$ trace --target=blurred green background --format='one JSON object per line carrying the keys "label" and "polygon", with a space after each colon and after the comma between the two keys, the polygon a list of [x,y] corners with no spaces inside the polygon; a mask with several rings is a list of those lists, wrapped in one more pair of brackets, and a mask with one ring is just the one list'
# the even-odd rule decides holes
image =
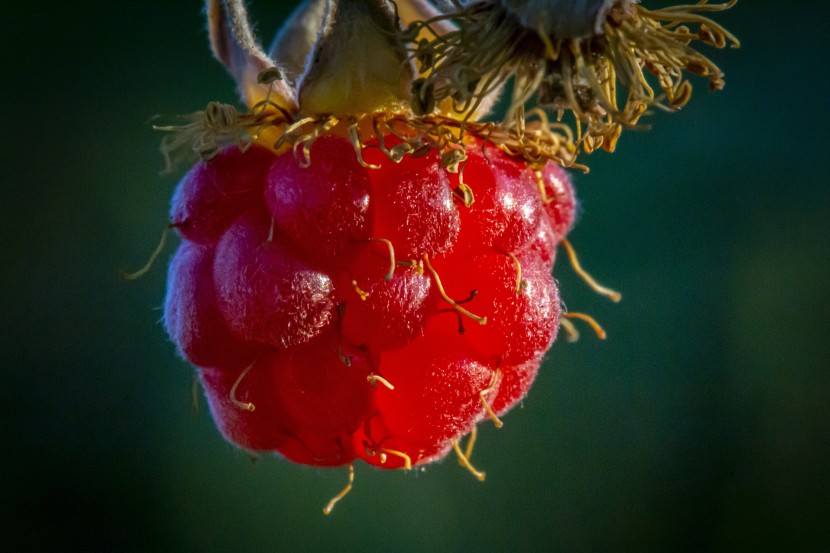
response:
{"label": "blurred green background", "polygon": [[[162,164],[149,117],[192,112],[211,100],[234,101],[233,83],[208,53],[199,2],[23,2],[6,5],[1,22],[2,88],[0,330],[2,449],[0,456],[0,548],[9,551],[478,551],[830,551],[830,338],[830,191],[828,176],[828,42],[820,26],[830,12],[825,2],[745,0],[720,19],[743,40],[743,48],[711,54],[727,73],[727,90],[709,95],[701,85],[689,107],[677,115],[656,115],[652,132],[624,134],[616,154],[585,157],[593,171],[575,177],[584,212],[572,238],[586,268],[626,295],[619,306],[595,297],[562,261],[556,271],[569,308],[594,313],[610,333],[601,343],[586,332],[578,344],[556,343],[524,407],[511,412],[500,431],[485,423],[473,461],[489,475],[482,485],[452,460],[411,473],[379,472],[359,464],[355,489],[329,518],[320,509],[345,484],[346,472],[296,466],[272,457],[255,464],[220,438],[205,408],[195,417],[190,411],[191,369],[178,359],[159,322],[166,270],[162,261],[141,281],[123,283],[116,270],[139,267],[156,244],[176,177],[158,177]],[[251,8],[261,36],[269,37],[292,6],[259,0]]]}

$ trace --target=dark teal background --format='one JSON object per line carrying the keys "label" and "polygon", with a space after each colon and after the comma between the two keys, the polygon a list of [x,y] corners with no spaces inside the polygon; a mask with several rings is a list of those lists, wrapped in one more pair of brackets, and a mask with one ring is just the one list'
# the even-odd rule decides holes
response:
{"label": "dark teal background", "polygon": [[[165,275],[164,261],[138,282],[122,283],[116,270],[140,266],[157,242],[176,177],[160,177],[159,135],[148,128],[151,115],[193,112],[210,100],[233,101],[233,84],[209,54],[198,1],[183,2],[31,2],[3,8],[0,20],[0,57],[2,61],[0,179],[0,375],[0,550],[112,552],[171,551],[824,551],[830,550],[830,336],[830,190],[828,186],[828,42],[824,28],[829,12],[826,2],[746,0],[719,18],[744,41],[742,49],[712,53],[727,73],[727,90],[709,95],[701,82],[691,104],[679,114],[652,116],[653,131],[625,133],[616,154],[585,157],[593,171],[575,177],[584,212],[572,237],[584,263],[599,279],[626,294],[619,306],[592,295],[561,259],[556,274],[569,308],[594,314],[610,332],[605,343],[586,333],[578,344],[556,343],[525,405],[508,415],[501,431],[484,424],[473,461],[489,475],[482,485],[452,460],[410,473],[377,471],[358,464],[355,489],[327,519],[320,509],[346,482],[346,470],[319,470],[266,457],[255,464],[220,438],[206,410],[190,414],[191,369],[178,360],[159,322]],[[252,7],[262,36],[270,36],[289,7],[261,0]]]}

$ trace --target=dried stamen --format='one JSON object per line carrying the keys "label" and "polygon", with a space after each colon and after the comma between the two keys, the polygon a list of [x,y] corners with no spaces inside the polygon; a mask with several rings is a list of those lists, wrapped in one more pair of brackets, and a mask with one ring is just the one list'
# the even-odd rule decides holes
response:
{"label": "dried stamen", "polygon": [[484,409],[492,421],[496,428],[502,428],[503,423],[492,409],[485,397],[494,391],[497,382],[500,369],[497,368],[493,373],[488,388],[484,389],[479,392],[480,399]]}
{"label": "dried stamen", "polygon": [[579,340],[580,334],[573,323],[565,317],[560,317],[559,322],[560,327],[566,332],[566,339],[569,343],[573,343]]}
{"label": "dried stamen", "polygon": [[382,452],[380,454],[381,463],[385,463],[387,458],[385,454],[392,455],[401,458],[404,462],[403,470],[412,470],[412,464],[410,456],[403,452],[387,448],[382,448],[378,451]]}
{"label": "dried stamen", "polygon": [[246,411],[253,412],[255,408],[254,404],[250,402],[241,402],[236,397],[236,391],[240,383],[254,366],[256,363],[252,363],[242,371],[231,388],[229,396],[232,403],[239,408]]}
{"label": "dried stamen", "polygon": [[563,238],[561,241],[565,248],[574,271],[598,294],[606,297],[615,302],[619,302],[622,297],[620,293],[616,291],[601,285],[595,281],[593,277],[584,270],[578,260],[575,250],[567,239]]}
{"label": "dried stamen", "polygon": [[[293,151],[295,155],[299,147],[302,147],[303,159],[299,166],[306,168],[310,166],[311,162],[310,150],[317,138],[324,135],[334,128],[340,121],[333,116],[329,116],[320,121],[313,119],[314,125],[311,131],[298,137],[290,137],[290,141],[293,142]],[[287,130],[274,145],[276,150],[288,135]]]}
{"label": "dried stamen", "polygon": [[594,318],[587,314],[579,312],[570,312],[568,313],[563,313],[562,316],[571,319],[580,319],[587,323],[594,331],[599,339],[603,340],[606,339],[607,335],[605,331]]}
{"label": "dried stamen", "polygon": [[521,295],[524,291],[527,286],[527,281],[524,279],[522,279],[522,271],[520,262],[514,254],[509,252],[501,252],[505,255],[509,257],[512,261],[514,265],[516,272],[516,286],[515,291],[516,295]]}
{"label": "dried stamen", "polygon": [[444,289],[439,276],[429,261],[428,255],[424,253],[423,258],[424,265],[431,274],[441,296],[444,300],[455,308],[459,312],[483,325],[487,323],[487,318],[478,316],[472,313],[447,295]]}
{"label": "dried stamen", "polygon": [[[526,124],[522,118],[521,132],[515,127],[486,122],[462,121],[437,114],[428,114],[418,117],[405,113],[378,113],[353,115],[342,121],[334,116],[306,117],[295,121],[278,106],[260,102],[248,113],[241,113],[233,106],[212,102],[206,110],[184,117],[190,122],[179,126],[157,126],[153,128],[173,133],[162,141],[162,150],[168,171],[195,152],[204,160],[212,159],[225,144],[236,143],[243,151],[255,141],[279,151],[288,145],[301,160],[300,165],[307,168],[310,164],[310,150],[315,140],[342,124],[349,125],[343,130],[355,149],[356,156],[361,165],[369,167],[362,157],[365,123],[369,120],[380,149],[392,162],[398,163],[406,155],[420,157],[435,149],[441,153],[442,166],[451,172],[462,172],[466,156],[465,131],[485,138],[485,143],[493,144],[510,156],[524,158],[526,162],[537,168],[552,160],[566,167],[574,167],[577,149],[572,132],[567,125],[548,122],[540,110],[535,121]],[[473,203],[472,191],[462,178],[455,192],[467,207]],[[389,134],[402,142],[391,148],[386,147],[384,139]],[[265,129],[272,129],[276,132],[264,135]]]}
{"label": "dried stamen", "polygon": [[367,376],[367,382],[373,386],[376,387],[379,382],[381,384],[390,390],[394,390],[396,388],[388,380],[381,376],[373,373]]}
{"label": "dried stamen", "polygon": [[345,354],[343,351],[342,338],[338,343],[337,352],[338,358],[342,364],[350,368],[352,364],[351,357]]}
{"label": "dried stamen", "polygon": [[544,181],[544,178],[541,170],[535,170],[534,173],[540,197],[543,203],[547,204],[551,203],[555,199],[548,196]]}
{"label": "dried stamen", "polygon": [[478,293],[478,289],[472,289],[470,292],[468,297],[462,300],[457,300],[456,303],[459,304],[465,304],[472,301],[476,297]]}
{"label": "dried stamen", "polygon": [[324,515],[329,515],[332,511],[337,503],[347,495],[351,491],[354,481],[354,468],[353,463],[349,463],[349,476],[348,483],[344,489],[339,492],[336,496],[332,498],[323,510]]}
{"label": "dried stamen", "polygon": [[290,142],[291,137],[302,136],[297,134],[297,131],[308,124],[316,124],[319,122],[317,118],[313,117],[306,117],[294,122],[284,130],[279,140],[273,148],[278,149],[284,142]]}
{"label": "dried stamen", "polygon": [[[464,456],[469,460],[471,458],[473,451],[477,438],[477,426],[473,426],[469,434],[469,438],[465,447]],[[458,464],[461,464],[460,459]]]}
{"label": "dried stamen", "polygon": [[[486,96],[499,89],[511,76],[515,77],[511,107],[505,120],[509,122],[531,100],[547,109],[574,112],[581,144],[588,153],[600,147],[612,152],[623,127],[634,127],[649,106],[675,110],[689,101],[692,86],[683,76],[687,73],[708,78],[712,90],[723,88],[723,74],[717,66],[689,45],[694,41],[721,49],[730,41],[734,47],[740,46],[738,40],[722,27],[700,13],[722,11],[734,5],[736,0],[714,6],[702,0],[698,4],[648,10],[631,0],[616,0],[609,2],[593,2],[595,14],[587,10],[582,25],[565,17],[557,24],[541,21],[529,28],[527,18],[518,16],[527,2],[500,3],[492,2],[455,3],[456,11],[422,22],[413,23],[402,36],[412,44],[410,51],[424,76],[413,83],[413,109],[416,113],[451,98],[454,110],[468,118]],[[450,32],[437,32],[432,25],[447,20],[455,21],[458,27]],[[617,103],[618,84],[628,90],[622,108]],[[650,74],[664,94],[658,97],[645,75]],[[432,39],[417,38],[421,30],[430,31]],[[585,135],[581,130],[581,121],[587,124]],[[687,25],[698,26],[694,33]]]}
{"label": "dried stamen", "polygon": [[124,271],[119,271],[120,276],[125,280],[134,280],[139,278],[146,274],[150,270],[154,263],[165,247],[167,238],[170,232],[171,226],[168,224],[162,232],[159,242],[143,267],[136,271],[131,273],[128,273]]}
{"label": "dried stamen", "polygon": [[191,411],[193,415],[197,415],[199,412],[199,394],[200,380],[198,376],[194,375],[191,390]]}
{"label": "dried stamen", "polygon": [[378,141],[378,147],[389,159],[395,163],[399,163],[405,155],[412,152],[416,149],[414,145],[407,141],[402,142],[390,149],[387,148],[385,142],[385,137],[386,133],[381,127],[382,120],[376,117],[374,117],[372,122],[374,133]]}
{"label": "dried stamen", "polygon": [[359,128],[357,120],[351,119],[347,132],[349,141],[352,145],[354,149],[358,163],[364,168],[373,169],[380,169],[380,166],[367,163],[363,158],[362,151],[363,147],[359,133]]}
{"label": "dried stamen", "polygon": [[465,157],[464,131],[480,136],[486,137],[488,143],[494,144],[510,156],[524,158],[529,164],[541,166],[550,159],[566,167],[574,166],[577,148],[574,142],[572,132],[567,125],[555,123],[545,125],[539,119],[528,123],[523,133],[514,127],[485,122],[462,121],[437,115],[427,115],[420,117],[408,117],[402,114],[378,114],[374,117],[381,117],[390,133],[413,146],[411,154],[416,157],[432,149],[442,152],[443,166],[451,169],[463,162]]}
{"label": "dried stamen", "polygon": [[461,147],[457,147],[449,149],[441,154],[441,164],[449,173],[459,173],[460,168],[467,158],[466,151]]}
{"label": "dried stamen", "polygon": [[[455,315],[457,319],[458,325],[458,332],[460,335],[464,335],[466,331],[464,324],[464,320],[461,314],[455,309],[443,309],[435,311],[438,313],[450,313]],[[471,301],[475,298],[478,293],[478,289],[473,289],[468,297],[462,300],[457,300],[456,302],[458,305],[467,303]]]}
{"label": "dried stamen", "polygon": [[357,293],[360,297],[362,301],[366,301],[369,296],[369,293],[361,289],[358,284],[356,280],[352,280],[351,283],[353,287]]}
{"label": "dried stamen", "polygon": [[386,281],[390,281],[393,277],[396,264],[395,251],[392,243],[390,240],[381,238],[369,238],[368,241],[379,242],[384,243],[387,247],[389,252],[390,264],[389,271],[384,277]]}
{"label": "dried stamen", "polygon": [[208,161],[217,155],[222,147],[229,144],[237,144],[241,150],[247,149],[253,141],[252,134],[257,136],[268,127],[278,128],[291,121],[291,117],[281,108],[271,103],[262,106],[249,113],[241,113],[234,106],[211,101],[204,110],[180,117],[186,121],[181,125],[154,125],[152,129],[171,133],[162,140],[161,152],[165,160],[164,173],[171,173],[179,163],[190,162],[194,154],[203,160]]}
{"label": "dried stamen", "polygon": [[453,188],[453,193],[460,199],[463,205],[467,208],[471,207],[474,202],[474,197],[472,189],[466,184],[460,181],[459,184],[454,190]]}
{"label": "dried stamen", "polygon": [[453,440],[452,442],[453,448],[458,458],[460,464],[476,477],[480,481],[484,481],[486,477],[486,473],[478,470],[472,465],[468,458],[461,450],[458,444],[458,440]]}
{"label": "dried stamen", "polygon": [[463,323],[463,317],[456,309],[446,309],[436,310],[436,314],[448,313],[453,314],[457,318],[458,328],[458,335],[464,335],[466,331],[465,327]]}
{"label": "dried stamen", "polygon": [[268,85],[268,91],[265,97],[262,101],[255,103],[251,110],[253,113],[263,112],[269,107],[277,110],[282,113],[286,120],[291,120],[290,114],[281,106],[272,101],[271,98],[275,91],[275,82],[284,80],[281,71],[276,67],[271,67],[261,71],[257,76],[257,83]]}

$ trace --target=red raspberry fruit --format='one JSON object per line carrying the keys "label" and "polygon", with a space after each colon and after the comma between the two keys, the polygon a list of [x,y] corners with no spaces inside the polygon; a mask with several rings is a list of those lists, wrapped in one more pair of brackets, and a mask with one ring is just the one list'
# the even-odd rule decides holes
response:
{"label": "red raspberry fruit", "polygon": [[295,462],[321,466],[343,465],[359,459],[383,468],[407,467],[439,459],[480,420],[505,413],[528,392],[544,355],[556,336],[560,312],[559,292],[551,275],[555,247],[573,223],[575,200],[566,173],[551,162],[537,175],[522,162],[490,147],[484,155],[480,141],[469,143],[463,175],[475,198],[468,207],[459,198],[459,175],[443,169],[438,151],[393,162],[370,144],[363,152],[366,165],[359,163],[348,140],[326,135],[313,143],[307,168],[290,152],[280,155],[256,145],[244,152],[230,146],[211,161],[198,163],[183,179],[173,199],[171,218],[183,240],[170,266],[165,323],[182,356],[198,367],[216,425],[228,440],[249,450],[274,451]]}

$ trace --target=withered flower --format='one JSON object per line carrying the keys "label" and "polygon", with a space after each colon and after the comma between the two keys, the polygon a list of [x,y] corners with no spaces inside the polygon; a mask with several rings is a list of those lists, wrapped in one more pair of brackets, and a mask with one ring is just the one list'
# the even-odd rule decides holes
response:
{"label": "withered flower", "polygon": [[[695,43],[722,48],[728,43],[737,48],[739,40],[706,15],[733,7],[737,0],[715,5],[703,0],[693,5],[682,5],[650,10],[633,0],[479,0],[454,3],[456,10],[430,20],[412,23],[405,33],[422,75],[415,83],[413,107],[417,111],[422,105],[450,99],[457,114],[472,113],[511,78],[515,79],[506,125],[520,124],[528,105],[558,112],[570,111],[575,115],[578,139],[588,153],[599,147],[612,152],[623,127],[634,127],[648,107],[676,110],[688,103],[693,88],[685,76],[689,74],[709,79],[709,89],[718,90],[724,86],[722,71],[709,59],[694,48]],[[446,33],[438,25],[449,20],[458,27]],[[433,36],[422,37],[424,28]]]}

